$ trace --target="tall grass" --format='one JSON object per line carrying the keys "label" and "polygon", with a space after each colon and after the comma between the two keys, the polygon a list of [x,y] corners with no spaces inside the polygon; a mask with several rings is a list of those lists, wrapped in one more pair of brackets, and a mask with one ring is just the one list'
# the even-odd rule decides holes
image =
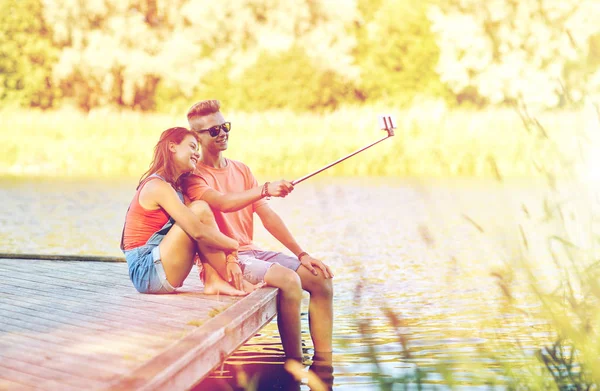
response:
{"label": "tall grass", "polygon": [[[591,111],[584,124],[568,125],[571,147],[565,149],[560,134],[545,125],[553,125],[554,118],[543,115],[536,118],[521,107],[517,112],[522,121],[522,142],[531,147],[528,164],[544,179],[540,195],[521,203],[520,212],[513,215],[508,226],[502,227],[507,232],[489,231],[486,223],[470,219],[482,241],[472,240],[472,246],[494,244],[504,262],[498,270],[489,270],[497,283],[495,297],[504,298],[500,317],[504,323],[496,325],[498,330],[515,329],[525,324],[536,325],[533,335],[499,335],[490,339],[467,359],[439,359],[425,370],[411,356],[412,334],[420,331],[407,328],[402,319],[402,308],[384,308],[384,314],[403,348],[402,361],[413,366],[414,372],[394,378],[378,369],[376,377],[381,389],[422,389],[427,385],[425,380],[430,372],[443,377],[445,386],[453,390],[474,385],[489,389],[528,390],[598,390],[600,386],[600,264],[598,246],[600,235],[598,229],[600,200],[597,185],[589,180],[597,180],[596,155],[600,147],[600,111]],[[368,319],[356,319],[365,337],[373,333]],[[434,243],[430,229],[426,229],[427,235],[422,239],[429,244]],[[369,358],[379,368],[377,352],[372,350]]]}
{"label": "tall grass", "polygon": [[[522,121],[514,110],[466,111],[447,111],[443,107],[431,106],[393,112],[398,122],[396,136],[328,170],[321,175],[350,176],[473,177],[523,177],[540,176],[535,167],[528,164],[535,150],[534,141],[522,134]],[[24,176],[77,177],[137,177],[147,169],[153,148],[161,132],[170,126],[187,126],[184,113],[178,116],[129,112],[94,111],[88,114],[65,109],[55,112],[19,111],[3,111],[0,126],[0,175]],[[254,113],[225,112],[233,124],[228,157],[246,162],[257,175],[278,176],[292,179],[317,169],[386,135],[376,127],[379,110],[362,107],[342,109],[326,115],[310,114],[297,115],[286,111]],[[570,128],[581,126],[583,119],[579,112],[546,113],[547,131],[558,143],[561,149],[572,148]],[[553,151],[537,151],[541,165],[553,164]]]}

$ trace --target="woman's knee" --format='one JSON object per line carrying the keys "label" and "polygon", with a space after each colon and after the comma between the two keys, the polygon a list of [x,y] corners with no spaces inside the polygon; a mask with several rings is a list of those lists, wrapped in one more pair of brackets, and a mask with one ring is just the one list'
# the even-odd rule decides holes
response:
{"label": "woman's knee", "polygon": [[212,211],[210,207],[206,202],[201,200],[197,200],[190,203],[188,206],[197,216],[201,218],[201,220],[210,219],[214,219],[214,216]]}

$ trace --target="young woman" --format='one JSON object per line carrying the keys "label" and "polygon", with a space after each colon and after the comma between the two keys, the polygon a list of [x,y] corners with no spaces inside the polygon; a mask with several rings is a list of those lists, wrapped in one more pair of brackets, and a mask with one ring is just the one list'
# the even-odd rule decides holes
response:
{"label": "young woman", "polygon": [[194,169],[199,158],[197,134],[183,127],[174,127],[164,131],[154,149],[154,155],[149,169],[141,178],[135,195],[127,212],[121,242],[121,247],[128,263],[130,279],[137,290],[142,293],[170,293],[182,285],[192,267],[197,253],[219,274],[211,273],[204,282],[204,292],[208,294],[219,293],[233,295],[244,295],[257,287],[243,280],[237,256],[238,242],[224,235],[219,231],[209,206],[204,201],[196,201],[186,205],[179,185],[180,178]]}

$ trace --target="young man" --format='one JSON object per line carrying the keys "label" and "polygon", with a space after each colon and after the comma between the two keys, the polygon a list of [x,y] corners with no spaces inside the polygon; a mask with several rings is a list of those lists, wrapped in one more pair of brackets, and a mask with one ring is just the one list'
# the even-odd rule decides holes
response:
{"label": "young man", "polygon": [[[260,186],[246,164],[223,157],[223,153],[227,148],[231,124],[224,119],[218,100],[206,100],[194,104],[188,112],[187,116],[191,129],[199,134],[201,157],[193,174],[187,177],[184,183],[184,191],[191,200],[202,200],[208,203],[213,211],[219,228],[224,234],[238,241],[240,245],[238,255],[244,278],[254,284],[264,280],[267,284],[280,289],[278,305],[278,325],[284,349],[288,357],[302,358],[300,331],[300,306],[303,289],[310,293],[309,316],[309,326],[316,354],[330,355],[332,350],[333,295],[332,274],[329,267],[303,250],[286,227],[282,219],[269,206],[265,198],[269,196],[284,197],[294,189],[289,181],[267,182]],[[260,250],[253,243],[253,213],[258,215],[267,231],[291,251],[295,257],[276,252]],[[205,273],[214,273],[213,269],[208,266]]]}

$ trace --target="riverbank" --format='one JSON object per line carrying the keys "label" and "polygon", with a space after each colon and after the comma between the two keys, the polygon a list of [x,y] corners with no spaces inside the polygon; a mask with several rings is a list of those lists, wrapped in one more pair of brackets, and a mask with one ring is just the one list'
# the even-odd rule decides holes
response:
{"label": "riverbank", "polygon": [[[557,154],[566,155],[577,149],[572,129],[586,129],[586,118],[583,112],[554,112],[542,114],[535,118],[543,125],[543,132],[528,131],[516,110],[453,111],[440,107],[424,107],[394,112],[398,123],[396,136],[320,174],[332,176],[384,176],[429,178],[460,177],[491,178],[523,178],[539,176],[541,172],[531,163],[534,159],[542,167],[553,164]],[[30,111],[3,111],[0,138],[4,151],[0,156],[0,176],[29,177],[93,178],[138,177],[147,169],[155,143],[163,129],[174,126],[187,126],[185,115],[147,114],[127,112],[93,111],[88,113],[65,109],[52,112]],[[297,114],[283,111],[255,113],[225,113],[233,125],[227,156],[246,162],[257,175],[296,177],[304,175],[385,136],[377,124],[378,108],[349,108],[324,115],[312,114]],[[549,149],[543,142],[544,132],[553,142],[557,150]]]}

